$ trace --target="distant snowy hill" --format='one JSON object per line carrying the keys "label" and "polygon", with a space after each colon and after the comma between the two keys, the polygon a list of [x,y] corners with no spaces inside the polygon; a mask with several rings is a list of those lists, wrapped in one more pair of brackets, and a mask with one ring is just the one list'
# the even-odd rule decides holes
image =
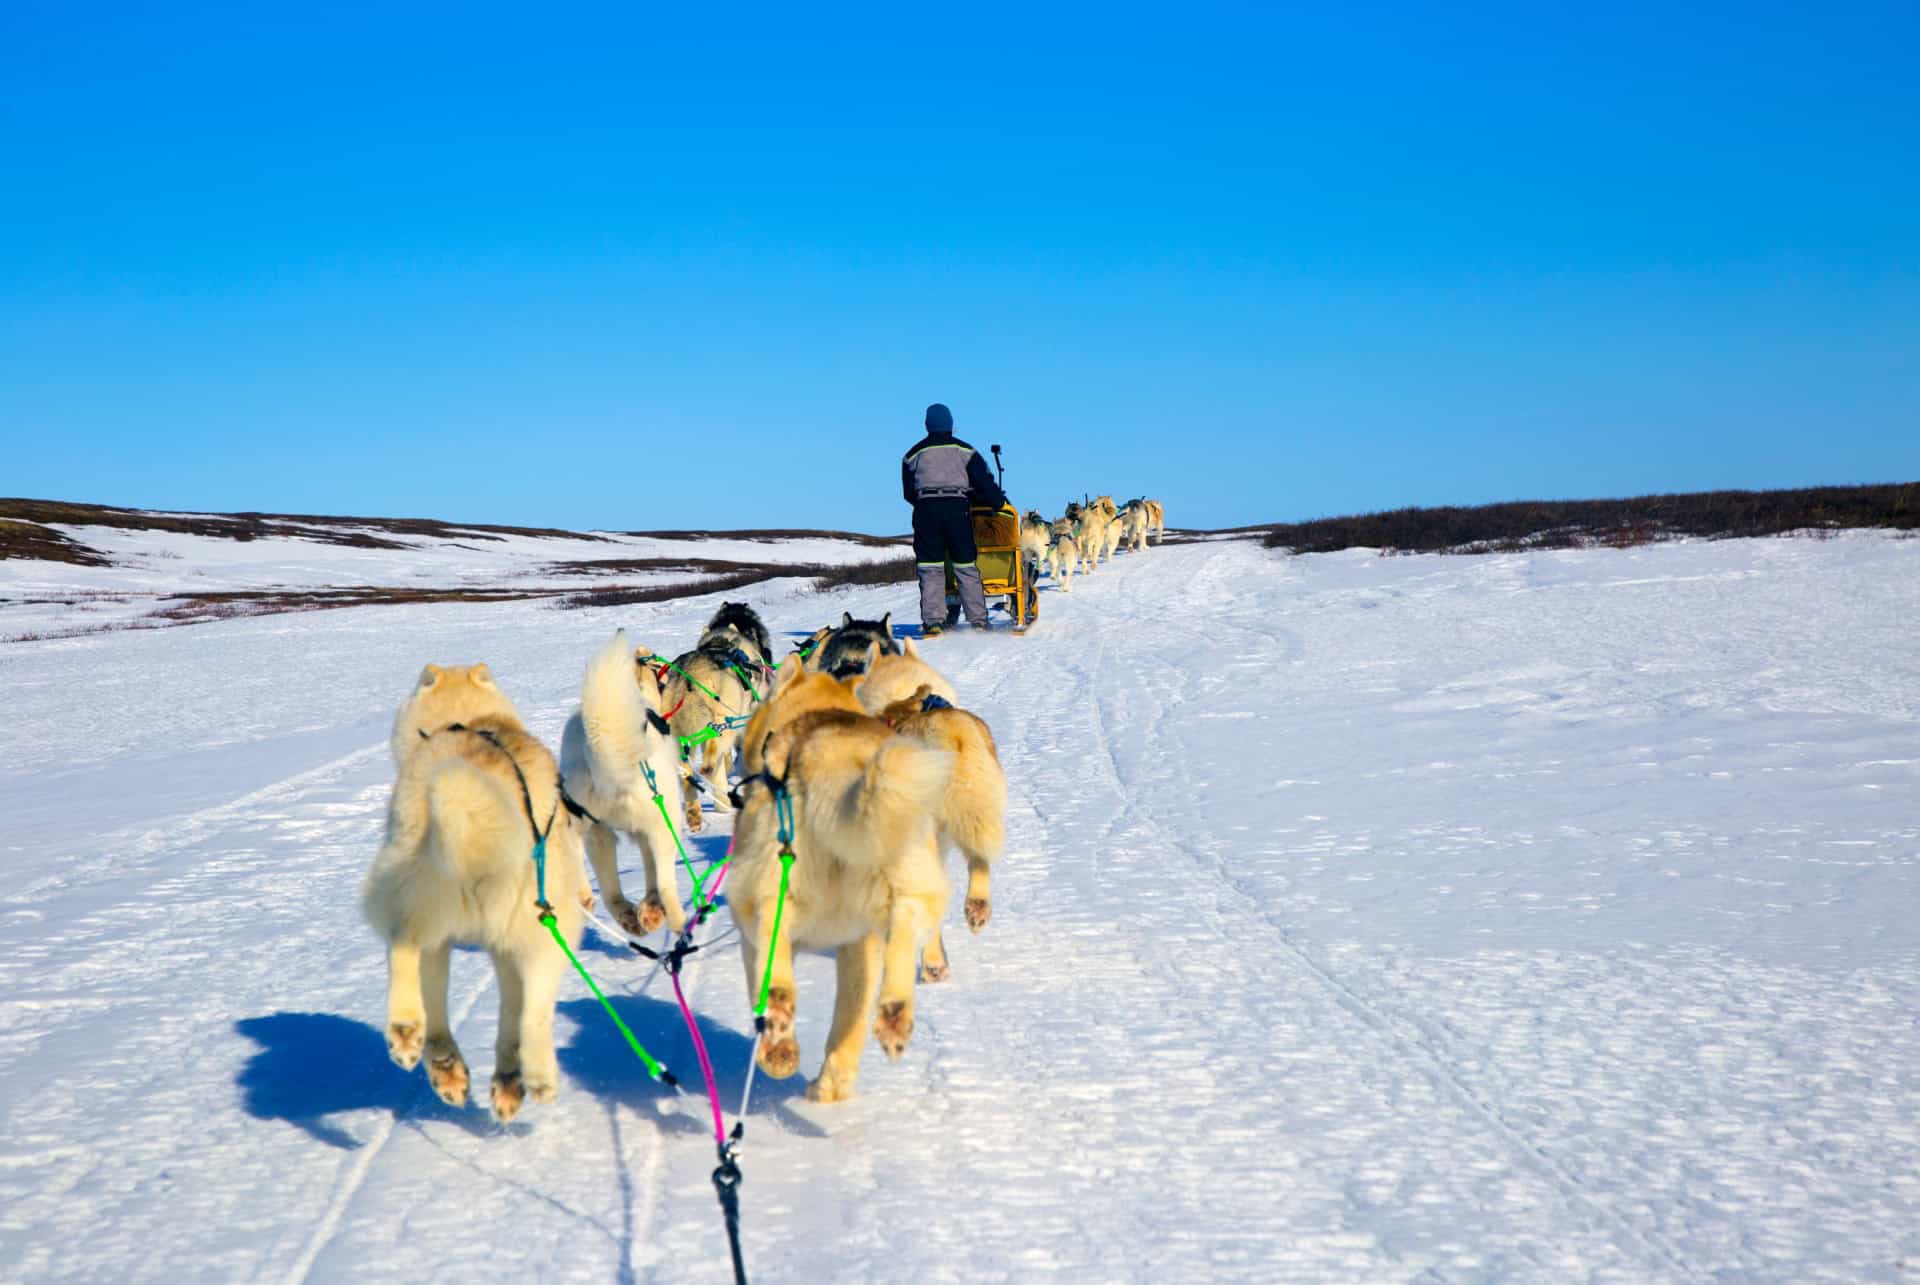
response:
{"label": "distant snowy hill", "polygon": [[[1920,540],[1864,533],[1458,557],[1290,556],[1239,540],[1150,548],[1053,591],[1028,637],[947,635],[927,651],[993,729],[1011,781],[1010,843],[984,933],[946,924],[953,979],[921,990],[914,1041],[897,1064],[869,1048],[858,1100],[815,1109],[796,1080],[758,1084],[741,1151],[745,1257],[753,1281],[1903,1280],[1920,1266]],[[729,1280],[703,1106],[651,1083],[580,984],[560,1000],[561,1097],[499,1130],[480,1108],[452,1111],[384,1055],[384,956],[355,905],[392,781],[386,729],[423,662],[488,662],[537,732],[556,741],[589,654],[621,626],[662,651],[688,646],[722,595],[560,611],[550,599],[416,602],[210,621],[187,628],[77,632],[206,583],[230,588],[594,583],[555,563],[665,557],[814,563],[892,557],[859,541],[415,536],[399,549],[65,527],[111,566],[0,560],[1,634],[76,634],[0,645],[0,1277],[12,1280]],[[733,1117],[752,1033],[744,984],[723,915],[685,975]],[[671,993],[652,966],[590,930],[584,955],[642,1041],[697,1085]],[[785,641],[850,612],[912,619],[912,589],[778,578],[739,589]],[[486,960],[464,953],[453,964],[454,1028],[478,1076],[490,1071],[495,998]],[[832,993],[832,960],[798,960],[803,1075],[818,1069]],[[725,851],[725,817],[693,842],[701,862]]]}
{"label": "distant snowy hill", "polygon": [[0,641],[27,636],[46,638],[124,628],[150,628],[237,616],[414,601],[494,601],[676,587],[729,586],[780,573],[803,575],[843,564],[910,557],[906,539],[837,532],[586,532],[447,524],[433,521],[164,513],[31,501],[0,501]]}

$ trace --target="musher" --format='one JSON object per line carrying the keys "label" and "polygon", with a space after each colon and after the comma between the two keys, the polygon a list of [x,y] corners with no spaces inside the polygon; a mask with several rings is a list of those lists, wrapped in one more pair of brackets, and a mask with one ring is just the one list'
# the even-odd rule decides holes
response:
{"label": "musher", "polygon": [[976,630],[990,629],[969,508],[971,503],[998,508],[1007,501],[985,462],[971,446],[953,435],[953,416],[944,404],[929,405],[925,415],[926,437],[907,452],[902,462],[903,494],[913,508],[913,534],[924,636],[932,637],[942,633],[946,618],[945,567],[952,564],[965,617]]}

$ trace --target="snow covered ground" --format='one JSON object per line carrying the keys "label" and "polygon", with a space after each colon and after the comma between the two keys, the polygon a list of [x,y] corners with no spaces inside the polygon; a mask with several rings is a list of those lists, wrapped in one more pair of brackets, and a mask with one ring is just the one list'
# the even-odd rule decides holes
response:
{"label": "snow covered ground", "polygon": [[[244,540],[195,533],[59,524],[51,528],[111,561],[100,567],[49,561],[0,561],[0,642],[28,635],[50,638],[124,627],[150,628],[157,614],[193,595],[276,591],[290,593],[340,587],[369,586],[402,591],[526,591],[680,583],[704,578],[693,566],[702,560],[747,564],[839,564],[907,556],[911,548],[904,538],[897,549],[832,537],[765,539],[726,535],[683,539],[615,533],[584,533],[575,538],[452,528],[447,535],[411,533],[371,521],[365,526],[311,526],[314,538],[266,537]],[[680,566],[591,568],[586,564],[679,559]],[[358,534],[398,548],[365,548],[326,542]],[[205,520],[206,514],[161,515]],[[283,519],[276,527],[302,529]]]}
{"label": "snow covered ground", "polygon": [[[870,1049],[855,1103],[809,1107],[796,1081],[758,1086],[742,1152],[745,1255],[753,1280],[1895,1280],[1920,1278],[1920,541],[1861,535],[1470,557],[1282,556],[1239,541],[1152,549],[1043,597],[1042,623],[1028,638],[947,636],[929,649],[995,731],[1013,784],[1009,844],[985,933],[947,926],[954,978],[922,989],[914,1043],[894,1065]],[[537,730],[556,740],[587,656],[619,624],[664,650],[689,645],[714,598],[580,612],[534,603],[363,608],[0,646],[0,809],[0,1279],[728,1279],[704,1108],[651,1084],[580,985],[561,999],[562,1098],[499,1130],[479,1108],[453,1112],[384,1057],[382,953],[354,906],[390,783],[385,727],[423,662],[488,660]],[[697,1081],[665,978],[591,933],[585,955],[643,1042]],[[687,973],[732,1108],[751,1030],[739,967],[723,949]],[[790,580],[742,591],[788,636],[839,615],[911,611],[910,589],[809,592]],[[470,953],[454,962],[456,1033],[483,1077],[494,1024],[491,969]],[[830,960],[800,960],[802,1069],[817,1068],[831,992]]]}

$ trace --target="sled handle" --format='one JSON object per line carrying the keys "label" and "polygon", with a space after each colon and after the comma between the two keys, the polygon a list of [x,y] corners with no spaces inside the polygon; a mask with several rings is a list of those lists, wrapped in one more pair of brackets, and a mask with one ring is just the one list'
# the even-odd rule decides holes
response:
{"label": "sled handle", "polygon": [[1004,490],[1004,469],[1001,457],[1001,444],[991,444],[990,449],[995,461],[998,483]]}

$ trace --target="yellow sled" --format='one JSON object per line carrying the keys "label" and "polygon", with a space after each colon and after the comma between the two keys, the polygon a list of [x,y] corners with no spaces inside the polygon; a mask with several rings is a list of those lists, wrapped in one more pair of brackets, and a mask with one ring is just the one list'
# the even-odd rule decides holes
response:
{"label": "yellow sled", "polygon": [[[1006,597],[1005,608],[1014,621],[1013,633],[1024,634],[1037,615],[1037,567],[1024,559],[1020,544],[1020,517],[1010,502],[998,508],[971,506],[970,515],[977,548],[977,562],[990,612],[997,598]],[[946,573],[947,623],[950,627],[959,621],[961,609],[953,568],[949,565]]]}

